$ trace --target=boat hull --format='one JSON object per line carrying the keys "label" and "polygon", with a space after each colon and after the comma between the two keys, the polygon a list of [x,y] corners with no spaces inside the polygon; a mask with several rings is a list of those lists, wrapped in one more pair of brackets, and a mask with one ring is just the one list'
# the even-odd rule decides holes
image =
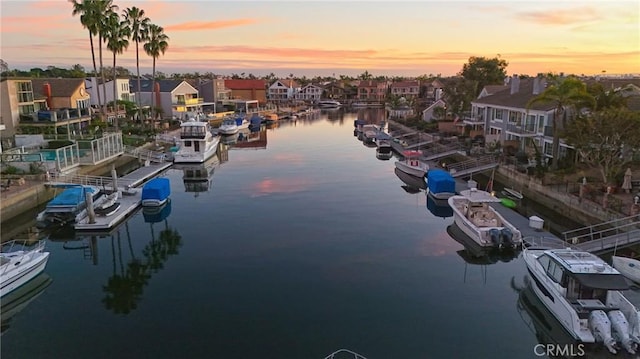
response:
{"label": "boat hull", "polygon": [[407,164],[402,161],[398,161],[394,163],[397,169],[413,176],[419,177],[423,177],[427,174],[427,169],[422,167],[412,166],[411,166]]}
{"label": "boat hull", "polygon": [[24,264],[18,268],[6,271],[6,274],[11,276],[5,277],[5,273],[2,273],[2,282],[0,285],[0,297],[3,297],[25,284],[42,272],[46,266],[49,256],[48,252],[38,251],[27,255],[33,255],[32,259],[26,264]]}
{"label": "boat hull", "polygon": [[612,266],[617,270],[624,276],[633,281],[640,284],[640,261],[631,258],[615,256],[612,256]]}
{"label": "boat hull", "polygon": [[174,154],[173,163],[203,163],[210,158],[216,154],[218,144],[220,140],[219,137],[215,137],[212,142],[208,144],[203,152],[184,151],[180,150]]}

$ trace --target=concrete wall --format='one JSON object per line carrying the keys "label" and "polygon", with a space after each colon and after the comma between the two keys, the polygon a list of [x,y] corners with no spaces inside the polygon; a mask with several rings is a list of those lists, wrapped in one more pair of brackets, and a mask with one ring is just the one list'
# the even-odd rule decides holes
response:
{"label": "concrete wall", "polygon": [[47,188],[42,183],[31,187],[21,192],[13,194],[9,196],[2,195],[2,204],[0,207],[0,219],[2,223],[5,223],[16,216],[48,202],[54,197],[56,192],[55,189]]}

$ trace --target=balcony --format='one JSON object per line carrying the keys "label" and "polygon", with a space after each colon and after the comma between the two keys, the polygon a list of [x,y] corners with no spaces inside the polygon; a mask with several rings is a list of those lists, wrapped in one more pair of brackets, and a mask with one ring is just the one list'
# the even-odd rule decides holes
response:
{"label": "balcony", "polygon": [[43,110],[30,114],[21,114],[19,119],[21,123],[52,123],[63,122],[71,120],[90,119],[91,117],[91,110],[87,108],[82,109],[71,109],[49,110]]}
{"label": "balcony", "polygon": [[204,102],[203,98],[191,98],[187,99],[179,99],[174,102],[173,105],[190,106],[202,104]]}
{"label": "balcony", "polygon": [[508,123],[507,126],[506,130],[509,132],[519,135],[522,137],[532,137],[537,135],[536,128],[534,124],[527,124],[523,125]]}
{"label": "balcony", "polygon": [[466,115],[468,116],[463,116],[463,123],[466,125],[479,125],[481,126],[485,124],[484,120],[482,116],[472,116]]}

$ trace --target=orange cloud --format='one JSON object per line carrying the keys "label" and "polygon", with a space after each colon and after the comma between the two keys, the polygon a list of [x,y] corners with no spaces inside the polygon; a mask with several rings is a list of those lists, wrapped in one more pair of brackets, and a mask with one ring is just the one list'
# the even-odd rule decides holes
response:
{"label": "orange cloud", "polygon": [[244,18],[244,19],[225,20],[204,22],[200,21],[195,21],[165,26],[165,31],[182,31],[205,30],[214,30],[224,28],[235,27],[239,26],[250,25],[258,23],[257,19]]}
{"label": "orange cloud", "polygon": [[578,8],[539,11],[523,12],[516,14],[520,19],[543,25],[565,25],[588,22],[597,20],[600,18],[597,11],[590,7],[582,7]]}
{"label": "orange cloud", "polygon": [[171,49],[173,52],[194,53],[207,53],[205,52],[230,54],[231,53],[260,55],[263,56],[284,57],[289,58],[294,57],[301,58],[340,58],[338,59],[365,57],[377,54],[378,52],[374,50],[331,50],[303,48],[288,48],[256,47],[239,45],[237,46],[177,46]]}

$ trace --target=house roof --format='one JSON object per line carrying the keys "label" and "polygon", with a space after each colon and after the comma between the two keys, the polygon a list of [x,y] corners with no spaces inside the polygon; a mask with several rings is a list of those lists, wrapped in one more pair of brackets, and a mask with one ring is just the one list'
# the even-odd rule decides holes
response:
{"label": "house roof", "polygon": [[289,88],[297,88],[301,87],[295,80],[291,79],[280,79],[276,81],[278,81],[284,85]]}
{"label": "house roof", "polygon": [[377,81],[371,80],[363,80],[359,83],[358,87],[362,88],[365,87],[378,87],[381,83]]}
{"label": "house roof", "polygon": [[[130,92],[134,93],[141,92],[152,92],[153,80],[145,80],[143,79],[140,81],[141,85],[141,91],[138,91],[137,85],[138,81],[137,79],[129,81]],[[156,80],[157,84],[158,82],[160,88],[160,92],[170,92],[172,91],[183,82],[183,80],[165,79]]]}
{"label": "house roof", "polygon": [[49,82],[51,89],[51,97],[70,97],[77,91],[79,87],[84,85],[86,79],[82,78],[52,78],[48,79],[44,78],[35,78],[31,80],[33,89],[34,95],[44,96],[44,84]]}
{"label": "house roof", "polygon": [[393,88],[412,87],[417,87],[419,86],[419,82],[417,81],[398,81],[400,82],[395,82],[391,84],[392,89]]}
{"label": "house roof", "polygon": [[488,94],[486,95],[492,95],[500,91],[510,88],[508,85],[487,85],[484,87],[484,91]]}
{"label": "house roof", "polygon": [[[503,89],[482,98],[471,101],[475,104],[481,104],[515,108],[526,109],[529,101],[537,95],[533,95],[533,87],[534,79],[530,78],[526,79],[520,79],[519,84],[518,91],[512,94],[511,93],[511,86],[502,86]],[[554,109],[555,105],[552,103],[537,103],[530,107],[534,110],[548,111]]]}
{"label": "house roof", "polygon": [[225,88],[232,90],[264,90],[266,87],[266,80],[238,79],[225,79],[224,82]]}

